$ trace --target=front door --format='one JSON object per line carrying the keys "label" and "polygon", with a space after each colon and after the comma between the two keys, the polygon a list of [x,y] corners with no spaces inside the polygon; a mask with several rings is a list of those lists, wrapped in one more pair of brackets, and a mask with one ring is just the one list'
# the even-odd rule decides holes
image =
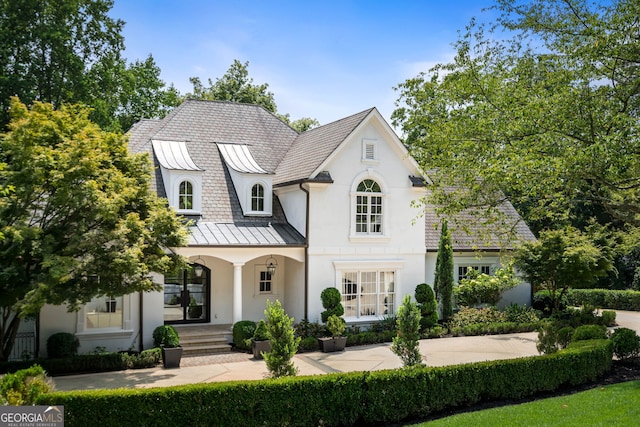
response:
{"label": "front door", "polygon": [[210,270],[204,266],[198,264],[194,264],[191,269],[182,270],[175,273],[170,273],[165,276],[164,291],[164,319],[165,323],[210,323]]}

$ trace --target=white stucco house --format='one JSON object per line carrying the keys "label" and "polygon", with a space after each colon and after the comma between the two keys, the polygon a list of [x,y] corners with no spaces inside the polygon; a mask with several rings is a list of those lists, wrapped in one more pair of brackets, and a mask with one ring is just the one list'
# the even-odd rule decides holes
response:
{"label": "white stucco house", "polygon": [[[300,134],[260,106],[225,102],[188,100],[162,120],[142,120],[129,131],[131,152],[148,152],[157,169],[151,186],[180,214],[191,221],[189,245],[171,249],[191,259],[194,269],[154,278],[165,286],[163,292],[127,295],[110,300],[97,298],[77,313],[67,313],[65,307],[46,306],[40,314],[40,352],[43,356],[47,337],[58,331],[74,332],[80,339],[82,353],[101,347],[114,350],[149,348],[152,344],[151,331],[162,323],[218,325],[227,329],[238,320],[260,320],[268,300],[279,300],[288,314],[299,320],[320,321],[322,289],[333,286],[341,290],[346,322],[367,324],[395,313],[404,295],[413,294],[418,283],[433,283],[440,220],[411,204],[428,192],[428,181],[389,125],[375,107]],[[498,245],[476,246],[465,235],[453,233],[456,281],[472,267],[488,273],[501,263]],[[512,219],[523,241],[534,237],[509,203],[503,207]],[[507,302],[530,303],[530,288],[524,284],[506,295]]]}

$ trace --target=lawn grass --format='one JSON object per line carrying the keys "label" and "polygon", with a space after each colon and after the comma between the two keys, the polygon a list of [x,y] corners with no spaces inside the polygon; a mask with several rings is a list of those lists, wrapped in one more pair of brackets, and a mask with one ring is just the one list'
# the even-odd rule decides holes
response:
{"label": "lawn grass", "polygon": [[637,425],[640,419],[640,381],[631,381],[601,387],[570,395],[545,399],[527,403],[455,415],[425,423],[414,425],[431,427],[446,426],[528,426],[577,426],[581,427],[590,426],[626,426]]}

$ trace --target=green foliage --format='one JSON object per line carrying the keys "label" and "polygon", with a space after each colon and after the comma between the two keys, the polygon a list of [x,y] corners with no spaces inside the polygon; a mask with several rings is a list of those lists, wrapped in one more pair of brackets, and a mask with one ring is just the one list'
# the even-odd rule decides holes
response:
{"label": "green foliage", "polygon": [[51,334],[51,336],[47,339],[47,354],[49,358],[62,358],[75,356],[79,347],[79,340],[74,334],[62,332]]}
{"label": "green foliage", "polygon": [[297,373],[297,369],[294,365],[292,359],[297,351],[300,342],[300,338],[294,336],[293,319],[287,315],[278,300],[274,303],[267,301],[265,313],[267,328],[271,341],[271,351],[263,354],[264,359],[271,376],[275,378],[286,376],[295,376]]}
{"label": "green foliage", "polygon": [[410,295],[405,295],[402,304],[398,309],[397,314],[397,335],[393,340],[391,348],[394,354],[400,357],[405,367],[411,367],[423,365],[419,347],[420,331],[420,311],[416,303],[412,301]]}
{"label": "green foliage", "polygon": [[451,235],[448,229],[448,224],[445,219],[442,223],[435,268],[434,287],[436,297],[440,304],[442,312],[442,318],[446,320],[450,318],[453,312],[452,299],[454,278],[453,267],[453,248],[451,240]]}
{"label": "green foliage", "polygon": [[180,346],[179,336],[175,328],[171,325],[162,325],[155,328],[152,334],[153,339],[155,347],[163,347],[172,348]]}
{"label": "green foliage", "polygon": [[299,323],[294,325],[295,335],[304,339],[308,337],[313,337],[314,339],[325,335],[325,326],[319,323],[315,322],[310,322],[306,319],[304,319]]}
{"label": "green foliage", "polygon": [[601,314],[602,322],[602,324],[608,327],[615,326],[616,324],[616,312],[611,310],[603,310]]}
{"label": "green foliage", "polygon": [[243,320],[237,322],[233,325],[232,332],[234,343],[236,348],[240,350],[251,351],[250,341],[253,336],[255,332],[256,327],[256,323],[253,321],[247,320]]}
{"label": "green foliage", "polygon": [[554,355],[475,363],[453,366],[343,373],[271,380],[198,384],[164,388],[101,390],[58,392],[40,396],[36,403],[40,405],[65,405],[65,423],[78,426],[93,425],[97,418],[104,427],[128,425],[148,425],[152,414],[154,425],[175,425],[176,421],[188,426],[239,425],[248,427],[270,425],[332,426],[389,425],[459,408],[467,408],[474,403],[523,398],[566,386],[589,383],[608,371],[612,362],[612,351],[608,341],[584,341]]}
{"label": "green foliage", "polygon": [[514,288],[520,283],[519,279],[515,277],[512,266],[508,266],[496,270],[493,276],[470,269],[465,279],[460,280],[460,283],[454,289],[454,294],[458,304],[470,307],[482,304],[488,304],[494,306],[498,303],[501,298],[504,291]]}
{"label": "green foliage", "polygon": [[256,341],[262,341],[269,340],[270,338],[265,321],[262,318],[258,323],[256,327],[253,335],[253,339]]}
{"label": "green foliage", "polygon": [[640,311],[640,292],[632,290],[619,290],[597,289],[572,289],[567,292],[567,300],[569,304],[577,306],[588,304],[597,307],[619,310]]}
{"label": "green foliage", "polygon": [[594,216],[604,223],[638,225],[640,163],[637,158],[640,125],[638,121],[640,70],[636,66],[637,46],[628,36],[637,32],[635,25],[638,9],[636,1],[605,2],[545,0],[521,2],[499,0],[490,15],[495,21],[473,20],[459,36],[451,62],[438,65],[397,86],[400,95],[391,120],[405,137],[405,143],[423,169],[430,172],[429,202],[436,206],[438,213],[452,217],[462,213],[468,227],[475,217],[506,233],[517,231],[512,222],[495,207],[503,204],[505,192],[529,223],[540,229],[549,224],[581,223]]}
{"label": "green foliage", "polygon": [[17,372],[4,375],[0,380],[0,404],[16,406],[33,405],[39,396],[53,390],[53,386],[42,367],[38,365],[34,365],[29,368],[17,371]]}
{"label": "green foliage", "polygon": [[340,317],[344,314],[344,308],[341,302],[341,296],[340,292],[337,288],[329,287],[324,289],[321,293],[321,299],[323,307],[326,310],[321,313],[321,319],[323,323],[326,323],[329,317],[333,315]]}
{"label": "green foliage", "polygon": [[438,320],[437,303],[433,289],[427,283],[423,283],[416,286],[415,293],[415,298],[421,313],[420,326],[422,332],[432,327],[437,325]]}
{"label": "green foliage", "polygon": [[464,307],[455,314],[448,323],[450,328],[458,327],[462,327],[473,324],[484,323],[495,323],[508,321],[507,320],[505,313],[493,307],[481,308],[474,308]]}
{"label": "green foliage", "polygon": [[525,243],[515,254],[515,264],[523,274],[526,280],[536,288],[548,290],[552,300],[552,311],[559,311],[561,300],[569,288],[587,287],[594,282],[597,277],[605,275],[612,267],[613,253],[607,240],[599,229],[592,228],[589,233],[582,233],[571,226],[561,230],[551,230],[540,233],[539,240]]}
{"label": "green foliage", "polygon": [[539,330],[538,335],[538,340],[536,344],[536,347],[539,353],[544,354],[552,354],[557,352],[560,350],[559,341],[559,329],[554,323],[550,322],[545,322]]}
{"label": "green foliage", "polygon": [[535,310],[531,307],[523,306],[515,304],[512,304],[504,308],[505,319],[507,322],[524,323],[534,323],[540,320]]}
{"label": "green foliage", "polygon": [[603,325],[597,325],[591,324],[589,325],[582,325],[575,329],[571,340],[572,342],[579,341],[598,339],[607,339],[607,328]]}
{"label": "green foliage", "polygon": [[638,357],[640,354],[640,338],[634,330],[627,328],[616,328],[611,335],[610,339],[613,347],[613,352],[618,359],[622,360],[626,360]]}
{"label": "green foliage", "polygon": [[44,304],[66,304],[70,310],[76,310],[96,296],[105,295],[117,296],[139,291],[160,290],[151,278],[150,271],[164,272],[174,265],[182,263],[182,258],[168,255],[163,248],[181,246],[186,243],[186,231],[180,219],[149,187],[152,169],[148,155],[129,155],[126,139],[123,135],[103,131],[88,119],[89,110],[84,107],[66,105],[55,111],[52,105],[35,102],[30,110],[14,97],[11,104],[12,121],[8,131],[0,140],[0,162],[7,165],[0,172],[0,187],[12,186],[13,191],[0,205],[1,231],[4,237],[0,242],[0,307],[11,315],[0,317],[0,328],[3,341],[0,346],[0,361],[8,358],[20,318],[37,313]]}
{"label": "green foliage", "polygon": [[319,347],[318,339],[314,337],[308,336],[306,337],[301,339],[298,350],[300,352],[311,352],[316,351],[320,348]]}
{"label": "green foliage", "polygon": [[337,337],[342,336],[346,328],[346,323],[344,319],[335,315],[330,315],[327,321],[326,328],[328,330],[332,337],[336,338]]}
{"label": "green foliage", "polygon": [[557,303],[559,312],[566,309],[568,300],[566,294],[560,294],[559,300],[555,301],[555,303],[549,290],[540,290],[535,293],[533,297],[532,304],[532,308],[541,311],[544,315],[549,315],[552,313],[554,305]]}

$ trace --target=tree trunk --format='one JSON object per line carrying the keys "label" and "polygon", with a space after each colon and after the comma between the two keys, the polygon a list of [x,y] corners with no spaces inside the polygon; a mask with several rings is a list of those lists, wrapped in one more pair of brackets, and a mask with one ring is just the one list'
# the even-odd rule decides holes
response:
{"label": "tree trunk", "polygon": [[10,307],[1,307],[2,317],[0,321],[0,361],[7,361],[12,351],[20,324],[20,316]]}

